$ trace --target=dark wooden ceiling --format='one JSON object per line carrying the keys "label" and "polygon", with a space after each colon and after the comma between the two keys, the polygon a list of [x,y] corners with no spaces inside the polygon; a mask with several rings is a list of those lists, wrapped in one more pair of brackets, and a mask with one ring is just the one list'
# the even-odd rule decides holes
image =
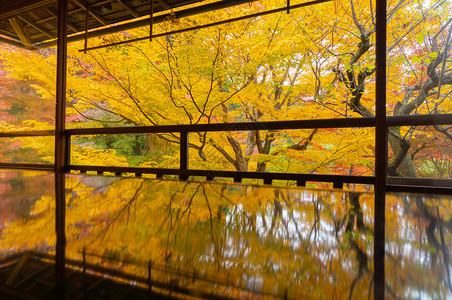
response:
{"label": "dark wooden ceiling", "polygon": [[[4,42],[18,46],[30,48],[40,47],[40,45],[49,45],[56,39],[57,31],[57,0],[0,0],[0,42]],[[88,25],[88,29],[94,29],[150,15],[150,0],[68,0],[68,34],[83,36],[86,28],[85,24],[87,11],[89,12]],[[169,14],[172,9],[202,1],[204,0],[153,0],[154,9],[154,13],[168,11]],[[234,2],[240,4],[246,1],[217,1],[220,2]]]}

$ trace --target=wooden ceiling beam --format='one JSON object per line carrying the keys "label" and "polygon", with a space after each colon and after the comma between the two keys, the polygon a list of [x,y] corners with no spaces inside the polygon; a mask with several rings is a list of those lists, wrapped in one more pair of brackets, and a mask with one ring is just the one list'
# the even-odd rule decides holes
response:
{"label": "wooden ceiling beam", "polygon": [[[168,18],[172,18],[179,19],[193,16],[208,12],[213,11],[257,1],[258,0],[222,0],[224,1],[215,2],[196,7],[192,7],[187,9],[154,17],[154,24],[160,23],[168,20]],[[92,38],[114,33],[120,31],[124,31],[145,26],[149,26],[150,22],[149,17],[144,19],[140,19],[119,25],[100,29],[88,32],[88,38]],[[81,33],[68,37],[68,42],[84,40],[85,35]],[[57,41],[50,41],[48,42],[40,43],[35,47],[42,48],[53,47]]]}
{"label": "wooden ceiling beam", "polygon": [[29,38],[22,25],[20,20],[16,17],[12,17],[14,18],[10,18],[9,21],[11,25],[15,31],[17,35],[21,41],[24,45],[29,46],[32,44],[30,39]]}
{"label": "wooden ceiling beam", "polygon": [[57,2],[57,0],[16,0],[14,1],[0,1],[0,19],[9,19],[18,15],[37,9],[44,7]]}
{"label": "wooden ceiling beam", "polygon": [[139,15],[133,7],[125,1],[123,0],[118,0],[118,2],[128,10],[130,14],[132,14],[135,18],[139,17]]}
{"label": "wooden ceiling beam", "polygon": [[[79,32],[80,31],[73,23],[68,20],[67,19],[67,24],[68,28],[69,28],[75,32]],[[56,19],[57,19],[57,13],[53,11],[54,10],[50,8],[46,8],[45,10]]]}
{"label": "wooden ceiling beam", "polygon": [[[93,11],[90,9],[88,9],[89,13],[99,22],[103,25],[105,26],[109,24],[108,23]],[[79,1],[80,0],[70,0],[70,1],[75,3],[82,8],[82,9],[87,10],[87,6]]]}
{"label": "wooden ceiling beam", "polygon": [[9,39],[0,36],[0,43],[4,43],[18,47],[24,47],[24,45],[20,42],[14,39],[11,39],[7,38]]}
{"label": "wooden ceiling beam", "polygon": [[157,2],[159,2],[164,9],[167,10],[171,9],[171,8],[165,1],[161,0],[157,0]]}
{"label": "wooden ceiling beam", "polygon": [[2,35],[10,39],[13,39],[17,41],[17,42],[21,42],[16,38],[18,38],[17,34],[13,31],[7,30],[3,28],[0,28],[0,35]]}
{"label": "wooden ceiling beam", "polygon": [[24,22],[28,24],[32,27],[39,31],[45,35],[50,38],[55,38],[56,36],[47,31],[47,29],[40,25],[30,20],[29,20],[22,16],[17,17]]}

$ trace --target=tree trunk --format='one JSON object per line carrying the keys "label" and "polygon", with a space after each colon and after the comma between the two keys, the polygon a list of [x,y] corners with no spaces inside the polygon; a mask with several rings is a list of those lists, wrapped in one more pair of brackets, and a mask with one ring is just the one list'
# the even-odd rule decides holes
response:
{"label": "tree trunk", "polygon": [[[416,168],[413,162],[408,152],[398,167],[397,170],[399,174],[388,174],[392,176],[400,175],[404,177],[417,177]],[[394,160],[403,150],[398,139],[392,135],[388,133],[388,140],[391,148],[394,154]],[[390,127],[392,131],[400,136],[400,127]]]}

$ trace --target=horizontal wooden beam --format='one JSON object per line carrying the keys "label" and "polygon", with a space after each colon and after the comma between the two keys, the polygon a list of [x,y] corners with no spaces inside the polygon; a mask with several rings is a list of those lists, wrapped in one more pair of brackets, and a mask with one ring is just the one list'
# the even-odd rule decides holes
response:
{"label": "horizontal wooden beam", "polygon": [[175,175],[185,177],[192,176],[196,176],[213,178],[217,177],[232,178],[239,178],[262,179],[270,182],[273,180],[291,180],[303,183],[307,181],[318,182],[327,182],[344,184],[345,183],[367,184],[372,185],[374,182],[374,176],[368,176],[337,175],[321,174],[311,174],[289,173],[257,172],[218,171],[206,170],[183,170],[177,169],[155,168],[120,167],[104,166],[72,165],[67,166],[67,171],[74,170],[86,172],[87,171],[118,173],[152,174],[161,175]]}
{"label": "horizontal wooden beam", "polygon": [[398,126],[412,126],[435,125],[452,125],[452,114],[428,114],[424,115],[416,115],[394,116],[387,116],[387,127]]}
{"label": "horizontal wooden beam", "polygon": [[52,171],[54,170],[54,166],[53,165],[35,164],[15,163],[0,163],[0,169],[11,169],[30,170],[48,171]]}
{"label": "horizontal wooden beam", "polygon": [[[257,1],[258,0],[222,0],[224,1],[215,2],[196,7],[188,8],[184,10],[169,13],[157,16],[154,17],[154,24],[162,23],[170,19],[179,19],[188,17],[213,11]],[[150,25],[150,18],[146,18],[122,24],[88,32],[88,38],[97,37],[137,28]],[[81,33],[68,37],[68,43],[83,40],[85,37],[84,33]],[[36,45],[40,48],[46,48],[54,46],[57,41],[49,41],[51,42],[46,42]],[[70,10],[69,14],[71,14]]]}
{"label": "horizontal wooden beam", "polygon": [[408,185],[413,186],[436,187],[445,187],[452,188],[452,180],[448,178],[423,178],[415,177],[417,178],[411,177],[388,177],[387,179],[387,183],[391,185],[397,186]]}
{"label": "horizontal wooden beam", "polygon": [[[153,34],[151,30],[150,35],[143,37],[126,40],[109,44],[101,45],[81,50],[78,51],[82,52],[86,52],[88,50],[93,50],[107,47],[120,45],[125,44],[132,42],[147,40],[151,40],[154,38],[167,36],[202,29],[208,28],[231,23],[241,21],[252,18],[255,18],[288,10],[289,9],[296,9],[304,7],[323,3],[327,2],[331,2],[333,0],[315,0],[306,2],[290,6],[274,9],[252,14],[234,18],[227,19],[211,23],[186,28],[157,34]],[[154,25],[154,17],[152,13],[152,17],[149,22]],[[170,14],[171,17],[176,16]]]}
{"label": "horizontal wooden beam", "polygon": [[122,127],[100,128],[67,129],[65,134],[72,135],[84,135],[107,134],[136,134],[182,132],[203,132],[226,131],[240,131],[263,130],[295,130],[302,129],[325,128],[346,128],[375,127],[375,118],[340,118],[338,119],[324,119],[302,120],[277,121],[261,122],[227,123],[204,124],[182,125],[149,126],[137,127]]}
{"label": "horizontal wooden beam", "polygon": [[[0,36],[0,43],[4,43],[18,47],[24,47],[25,45],[19,41],[14,39],[9,38],[5,38]],[[0,32],[1,34],[1,30]]]}
{"label": "horizontal wooden beam", "polygon": [[16,131],[4,132],[0,132],[0,138],[6,138],[23,137],[27,137],[46,136],[54,136],[56,131],[52,130],[31,130],[29,131]]}
{"label": "horizontal wooden beam", "polygon": [[57,0],[16,0],[14,1],[1,1],[0,8],[0,19],[8,19],[30,11],[44,7],[57,2]]}

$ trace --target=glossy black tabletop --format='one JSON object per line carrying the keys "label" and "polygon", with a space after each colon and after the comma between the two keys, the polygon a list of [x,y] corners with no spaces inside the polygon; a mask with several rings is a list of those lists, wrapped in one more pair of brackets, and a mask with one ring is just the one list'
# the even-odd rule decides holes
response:
{"label": "glossy black tabletop", "polygon": [[[71,269],[85,272],[90,269],[90,275],[176,298],[205,297],[258,299],[277,298],[299,299],[310,298],[359,299],[373,297],[373,271],[380,266],[373,266],[373,217],[374,197],[372,193],[356,193],[337,190],[312,190],[294,187],[256,186],[211,182],[187,182],[164,180],[84,175],[66,175],[65,256]],[[386,244],[385,276],[387,297],[407,299],[420,298],[446,299],[452,296],[450,281],[450,259],[452,247],[451,197],[414,194],[386,194]],[[56,251],[54,174],[29,171],[0,171],[0,253],[6,266],[7,258],[22,253],[42,253],[49,261]],[[24,290],[30,285],[21,285],[15,284],[15,288]],[[77,292],[73,291],[67,298],[76,298]],[[90,298],[90,294],[85,287],[84,298]]]}

